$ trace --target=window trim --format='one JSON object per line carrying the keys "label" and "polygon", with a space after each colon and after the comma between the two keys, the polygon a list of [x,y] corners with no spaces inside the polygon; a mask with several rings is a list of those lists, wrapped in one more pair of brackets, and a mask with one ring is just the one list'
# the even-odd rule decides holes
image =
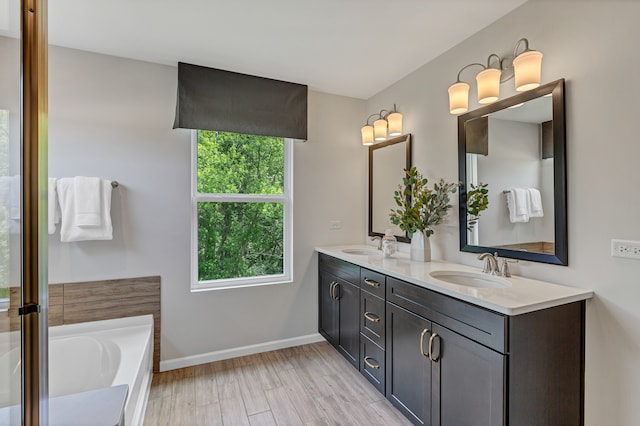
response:
{"label": "window trim", "polygon": [[[191,292],[258,286],[277,284],[291,283],[293,279],[293,188],[293,161],[292,148],[293,140],[289,138],[284,138],[284,185],[282,194],[223,194],[199,193],[197,189],[197,138],[198,130],[191,130],[191,239],[190,243],[191,285]],[[284,248],[283,255],[283,274],[269,275],[203,281],[199,281],[198,272],[198,206],[199,202],[281,202],[284,206],[283,226],[284,230],[283,241]]]}

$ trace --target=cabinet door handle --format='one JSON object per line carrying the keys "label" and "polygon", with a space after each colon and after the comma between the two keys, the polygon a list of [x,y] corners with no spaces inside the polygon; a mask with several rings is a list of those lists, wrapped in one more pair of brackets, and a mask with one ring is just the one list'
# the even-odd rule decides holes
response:
{"label": "cabinet door handle", "polygon": [[376,315],[370,312],[365,312],[364,315],[365,318],[370,321],[374,323],[378,323],[380,322],[380,318]]}
{"label": "cabinet door handle", "polygon": [[333,290],[332,295],[333,299],[338,300],[339,300],[340,297],[339,288],[340,290],[339,283],[334,281],[333,286]]}
{"label": "cabinet door handle", "polygon": [[420,352],[422,356],[428,357],[428,353],[427,355],[424,351],[424,339],[426,334],[430,332],[429,331],[426,327],[421,333],[420,338]]}
{"label": "cabinet door handle", "polygon": [[364,282],[370,286],[375,287],[380,287],[380,283],[376,281],[369,279],[365,277],[364,280]]}
{"label": "cabinet door handle", "polygon": [[437,333],[433,333],[430,338],[429,340],[428,347],[428,356],[430,360],[437,363],[439,361],[440,355],[439,350],[437,356],[434,357],[433,352],[433,343],[436,338],[440,339],[439,338],[439,335]]}
{"label": "cabinet door handle", "polygon": [[335,287],[336,287],[338,283],[336,281],[332,281],[330,287],[330,296],[332,299],[336,299],[335,292]]}
{"label": "cabinet door handle", "polygon": [[[365,364],[369,367],[373,369],[379,369],[380,367],[379,363],[373,358],[369,356],[365,356],[364,359]],[[376,362],[375,364],[371,363],[370,360],[372,360]]]}

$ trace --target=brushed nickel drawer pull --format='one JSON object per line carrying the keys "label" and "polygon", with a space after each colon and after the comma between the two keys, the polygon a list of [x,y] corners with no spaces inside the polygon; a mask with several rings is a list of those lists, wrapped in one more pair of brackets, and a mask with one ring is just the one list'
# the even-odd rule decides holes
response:
{"label": "brushed nickel drawer pull", "polygon": [[433,343],[435,339],[435,338],[439,338],[439,335],[437,333],[433,333],[430,338],[429,341],[428,346],[428,356],[430,360],[437,363],[439,360],[439,353],[437,357],[433,357]]}
{"label": "brushed nickel drawer pull", "polygon": [[332,280],[330,287],[330,297],[335,300],[337,300],[337,298],[335,294],[335,288],[337,287],[338,283],[339,282],[333,281]]}
{"label": "brushed nickel drawer pull", "polygon": [[365,312],[364,315],[365,318],[370,321],[374,323],[378,323],[380,322],[380,318],[376,315],[370,312]]}
{"label": "brushed nickel drawer pull", "polygon": [[420,353],[422,356],[429,357],[429,355],[424,352],[424,339],[426,334],[430,332],[429,331],[426,327],[421,333],[420,338]]}
{"label": "brushed nickel drawer pull", "polygon": [[339,300],[340,296],[340,290],[339,283],[334,281],[333,293],[332,296],[335,300]]}
{"label": "brushed nickel drawer pull", "polygon": [[364,280],[365,283],[373,287],[380,287],[380,283],[376,281],[369,279],[365,277]]}
{"label": "brushed nickel drawer pull", "polygon": [[[365,356],[364,359],[365,364],[369,367],[373,369],[379,369],[380,367],[379,363],[373,358],[369,356]],[[369,360],[372,360],[376,362],[376,364],[371,363]]]}

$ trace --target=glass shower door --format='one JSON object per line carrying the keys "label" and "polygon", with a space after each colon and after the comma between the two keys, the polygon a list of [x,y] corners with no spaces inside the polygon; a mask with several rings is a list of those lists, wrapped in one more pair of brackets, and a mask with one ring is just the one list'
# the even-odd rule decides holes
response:
{"label": "glass shower door", "polygon": [[22,398],[21,375],[21,320],[16,314],[16,309],[20,302],[21,292],[21,139],[20,77],[20,40],[19,1],[0,1],[0,424],[6,425],[20,424],[22,416],[21,403]]}

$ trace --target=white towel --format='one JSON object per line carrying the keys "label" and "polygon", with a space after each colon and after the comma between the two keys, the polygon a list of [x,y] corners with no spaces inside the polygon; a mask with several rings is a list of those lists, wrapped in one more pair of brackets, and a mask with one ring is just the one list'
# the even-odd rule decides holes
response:
{"label": "white towel", "polygon": [[74,180],[75,219],[75,225],[82,227],[97,227],[101,225],[101,179],[96,177],[90,177],[76,176]]}
{"label": "white towel", "polygon": [[56,186],[57,178],[48,178],[48,234],[54,234],[56,229],[56,224],[60,222],[60,211],[58,203],[57,193]]}
{"label": "white towel", "polygon": [[57,193],[61,211],[61,226],[60,233],[62,242],[71,242],[91,240],[112,240],[112,224],[110,215],[112,186],[109,180],[100,180],[101,192],[101,207],[100,212],[101,222],[100,226],[88,227],[81,227],[76,224],[74,178],[62,178],[57,181]]}
{"label": "white towel", "polygon": [[528,206],[528,191],[522,188],[513,188],[507,191],[507,204],[509,212],[510,223],[520,223],[529,221]]}
{"label": "white towel", "polygon": [[539,190],[534,188],[528,188],[527,193],[528,191],[528,213],[529,217],[543,217],[544,215],[542,205],[541,195]]}

